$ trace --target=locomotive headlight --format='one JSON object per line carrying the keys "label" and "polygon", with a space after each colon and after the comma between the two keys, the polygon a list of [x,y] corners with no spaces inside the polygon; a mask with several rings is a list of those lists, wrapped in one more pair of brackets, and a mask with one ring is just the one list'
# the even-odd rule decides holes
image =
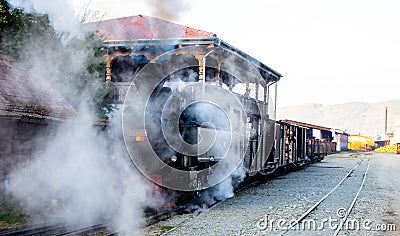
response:
{"label": "locomotive headlight", "polygon": [[176,162],[177,160],[177,158],[174,154],[171,158],[172,163],[173,162]]}

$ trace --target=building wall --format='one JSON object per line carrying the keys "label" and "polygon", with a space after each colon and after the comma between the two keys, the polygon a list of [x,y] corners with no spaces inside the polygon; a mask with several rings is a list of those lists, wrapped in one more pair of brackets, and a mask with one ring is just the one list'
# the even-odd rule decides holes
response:
{"label": "building wall", "polygon": [[346,134],[339,134],[340,146],[340,151],[343,151],[348,150],[348,135]]}
{"label": "building wall", "polygon": [[394,138],[394,143],[400,143],[400,117],[396,117],[394,128],[393,134]]}
{"label": "building wall", "polygon": [[5,118],[0,118],[0,180],[4,179],[6,175],[12,171],[20,164],[24,162],[29,161],[33,158],[34,154],[41,151],[44,147],[43,143],[46,143],[54,134],[56,123],[46,121],[44,122],[32,120],[24,120]]}
{"label": "building wall", "polygon": [[348,148],[351,150],[356,150],[369,151],[373,149],[375,145],[375,144],[372,138],[364,136],[358,135],[352,135],[348,137]]}

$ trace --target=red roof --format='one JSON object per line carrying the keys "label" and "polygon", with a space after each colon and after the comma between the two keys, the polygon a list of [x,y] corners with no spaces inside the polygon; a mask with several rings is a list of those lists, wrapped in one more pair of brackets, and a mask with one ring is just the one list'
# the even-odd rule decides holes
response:
{"label": "red roof", "polygon": [[133,16],[121,18],[107,20],[86,24],[93,30],[98,30],[101,35],[104,36],[105,40],[129,40],[152,39],[164,39],[187,38],[208,38],[213,36],[213,33],[184,26],[160,19],[141,15]]}

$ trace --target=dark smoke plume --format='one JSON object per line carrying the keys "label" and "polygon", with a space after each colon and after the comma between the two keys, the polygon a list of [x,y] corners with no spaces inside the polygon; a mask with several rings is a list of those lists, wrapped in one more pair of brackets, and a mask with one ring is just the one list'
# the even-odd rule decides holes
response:
{"label": "dark smoke plume", "polygon": [[190,10],[190,2],[186,0],[145,0],[146,3],[149,7],[152,12],[153,16],[159,18],[166,20],[172,21],[177,20],[179,19],[181,14]]}

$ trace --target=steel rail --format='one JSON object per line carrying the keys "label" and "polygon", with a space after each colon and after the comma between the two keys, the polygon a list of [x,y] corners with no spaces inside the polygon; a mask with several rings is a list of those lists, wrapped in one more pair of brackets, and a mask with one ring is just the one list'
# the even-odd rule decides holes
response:
{"label": "steel rail", "polygon": [[73,229],[69,231],[62,233],[57,234],[54,236],[65,236],[82,235],[87,234],[87,233],[95,230],[106,229],[111,225],[106,223],[100,223],[102,224],[98,224],[90,226],[85,226],[87,227]]}
{"label": "steel rail", "polygon": [[347,172],[347,173],[335,187],[331,189],[328,193],[317,202],[304,213],[295,221],[285,230],[280,233],[279,235],[281,236],[286,234],[287,233],[297,225],[312,212],[327,198],[340,186],[341,186],[343,182],[347,179],[354,170],[357,169],[364,160],[365,159],[361,159],[351,170]]}
{"label": "steel rail", "polygon": [[39,235],[47,232],[51,232],[51,231],[64,229],[64,225],[60,224],[48,225],[49,224],[44,224],[42,225],[30,226],[12,230],[1,232],[0,231],[0,236],[17,236]]}
{"label": "steel rail", "polygon": [[333,235],[333,236],[337,236],[340,231],[342,228],[344,223],[346,222],[349,215],[354,206],[357,199],[364,185],[369,168],[371,159],[369,157],[367,168],[363,176],[363,179],[361,184],[351,204],[347,210],[345,216],[340,223],[339,227],[336,230]]}

